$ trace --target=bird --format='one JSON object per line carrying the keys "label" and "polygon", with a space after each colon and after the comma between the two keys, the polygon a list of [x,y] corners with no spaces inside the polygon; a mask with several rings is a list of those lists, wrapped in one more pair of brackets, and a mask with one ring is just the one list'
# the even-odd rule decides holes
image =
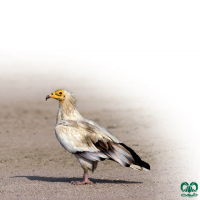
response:
{"label": "bird", "polygon": [[84,172],[82,181],[72,181],[71,184],[75,185],[92,184],[94,183],[88,179],[88,172],[90,169],[93,173],[97,166],[98,162],[108,159],[116,162],[126,167],[129,167],[138,170],[143,170],[147,171],[150,170],[150,165],[142,160],[133,150],[122,142],[121,142],[110,132],[107,129],[93,121],[85,118],[80,114],[76,107],[76,100],[73,94],[68,91],[63,89],[59,89],[50,94],[46,96],[46,101],[51,98],[59,101],[59,107],[56,120],[55,134],[62,147],[69,152],[75,156],[78,160]]}

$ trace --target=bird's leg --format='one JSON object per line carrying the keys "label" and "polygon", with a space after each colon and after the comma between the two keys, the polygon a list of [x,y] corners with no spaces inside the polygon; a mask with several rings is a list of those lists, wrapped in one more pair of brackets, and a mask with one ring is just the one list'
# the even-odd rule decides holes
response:
{"label": "bird's leg", "polygon": [[83,180],[81,181],[72,181],[71,184],[76,185],[90,184],[93,184],[93,182],[88,179],[88,171],[85,171],[84,169]]}

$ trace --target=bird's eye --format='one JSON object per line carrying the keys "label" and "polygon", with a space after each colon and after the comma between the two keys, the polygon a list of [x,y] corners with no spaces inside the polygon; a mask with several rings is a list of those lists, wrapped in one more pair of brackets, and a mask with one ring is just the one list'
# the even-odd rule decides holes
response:
{"label": "bird's eye", "polygon": [[62,92],[58,93],[61,94],[62,94]]}

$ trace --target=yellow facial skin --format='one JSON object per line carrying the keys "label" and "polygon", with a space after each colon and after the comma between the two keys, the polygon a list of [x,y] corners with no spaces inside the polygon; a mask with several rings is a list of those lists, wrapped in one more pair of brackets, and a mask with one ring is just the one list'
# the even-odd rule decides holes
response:
{"label": "yellow facial skin", "polygon": [[64,90],[56,90],[56,91],[46,96],[46,100],[50,98],[53,98],[59,101],[60,103],[60,107],[65,99],[66,95]]}

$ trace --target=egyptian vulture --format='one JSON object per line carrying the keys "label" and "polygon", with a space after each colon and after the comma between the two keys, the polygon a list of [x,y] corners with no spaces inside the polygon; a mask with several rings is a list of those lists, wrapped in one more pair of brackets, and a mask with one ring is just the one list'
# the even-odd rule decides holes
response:
{"label": "egyptian vulture", "polygon": [[132,149],[121,142],[113,135],[106,129],[93,121],[86,119],[80,114],[76,108],[75,103],[75,99],[73,95],[69,92],[65,90],[56,90],[56,91],[46,96],[46,100],[50,98],[53,98],[59,101],[59,108],[57,116],[57,120],[55,128],[55,133],[58,140],[63,147],[69,152],[75,155],[84,171],[83,180],[81,181],[72,182],[73,185],[90,184],[94,183],[88,179],[88,169],[94,171],[97,167],[98,162],[107,159],[117,162],[126,167],[130,167],[137,170],[150,170],[150,165],[142,160]]}

